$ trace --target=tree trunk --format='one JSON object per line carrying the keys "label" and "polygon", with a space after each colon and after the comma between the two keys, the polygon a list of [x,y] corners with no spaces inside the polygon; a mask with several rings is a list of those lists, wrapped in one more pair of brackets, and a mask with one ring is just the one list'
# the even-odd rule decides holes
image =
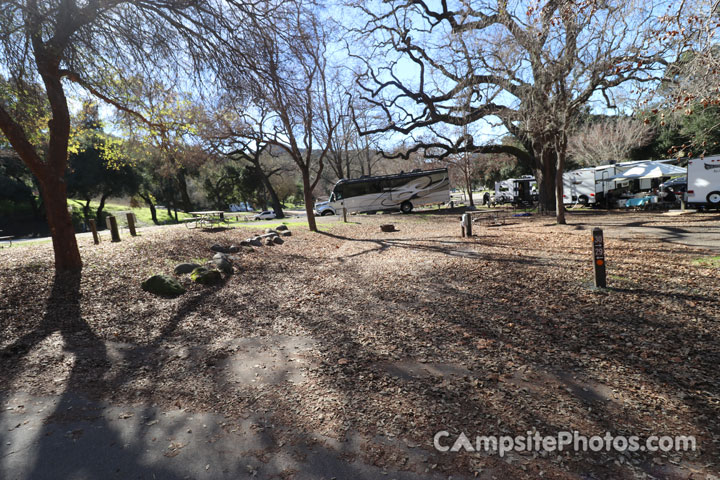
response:
{"label": "tree trunk", "polygon": [[55,267],[57,272],[79,271],[83,268],[71,216],[68,211],[67,202],[66,183],[61,179],[40,180],[41,192],[46,210],[48,223],[51,233],[55,259]]}
{"label": "tree trunk", "polygon": [[469,199],[469,203],[470,207],[474,207],[474,202],[472,188],[472,180],[467,170],[464,171],[465,183],[466,190],[468,193]]}
{"label": "tree trunk", "polygon": [[159,225],[159,222],[157,218],[157,214],[155,206],[150,195],[146,196],[142,194],[138,194],[146,203],[149,207],[151,214],[152,219],[155,225]]}
{"label": "tree trunk", "polygon": [[96,212],[96,217],[98,225],[103,225],[102,219],[102,215],[107,197],[104,193],[101,197],[100,203],[98,208]]}
{"label": "tree trunk", "polygon": [[539,208],[541,214],[547,214],[555,210],[555,189],[556,157],[554,152],[543,150],[540,157],[541,164],[540,168],[536,168],[536,179],[539,191]]}
{"label": "tree trunk", "polygon": [[565,159],[565,153],[561,147],[557,149],[557,160],[555,178],[556,215],[557,224],[566,224],[564,203],[563,194],[563,175]]}
{"label": "tree trunk", "polygon": [[302,173],[303,187],[303,191],[309,230],[313,232],[318,232],[314,213],[313,196],[309,177],[310,175],[309,169],[303,168],[301,172]]}
{"label": "tree trunk", "polygon": [[182,208],[187,212],[192,211],[193,208],[188,191],[186,175],[186,171],[184,167],[179,167],[177,175],[177,179],[181,197],[182,204]]}
{"label": "tree trunk", "polygon": [[271,198],[272,207],[277,219],[281,219],[284,218],[284,214],[282,210],[282,205],[279,198],[268,177],[262,169],[257,164],[256,167],[265,187]]}
{"label": "tree trunk", "polygon": [[91,199],[87,198],[86,197],[86,201],[83,207],[83,216],[87,222],[90,218],[90,207]]}

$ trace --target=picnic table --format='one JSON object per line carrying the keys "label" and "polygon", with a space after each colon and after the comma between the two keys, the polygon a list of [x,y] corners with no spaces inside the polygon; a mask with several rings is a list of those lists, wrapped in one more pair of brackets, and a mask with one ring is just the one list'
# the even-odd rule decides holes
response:
{"label": "picnic table", "polygon": [[0,230],[0,242],[5,241],[9,241],[9,246],[12,246],[12,241],[14,238],[14,236],[2,236],[2,230]]}
{"label": "picnic table", "polygon": [[188,220],[185,225],[186,227],[191,229],[196,228],[212,228],[222,223],[226,223],[223,211],[197,211],[193,212],[188,212],[193,218]]}

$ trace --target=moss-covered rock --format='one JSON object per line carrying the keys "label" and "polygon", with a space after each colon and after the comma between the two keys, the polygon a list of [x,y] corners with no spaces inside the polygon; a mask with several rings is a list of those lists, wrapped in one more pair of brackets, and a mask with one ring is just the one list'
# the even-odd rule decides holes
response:
{"label": "moss-covered rock", "polygon": [[141,285],[142,289],[151,293],[159,295],[175,296],[183,294],[186,291],[178,281],[171,277],[163,275],[155,275],[145,280]]}
{"label": "moss-covered rock", "polygon": [[197,283],[205,285],[211,285],[219,283],[222,281],[222,277],[219,271],[210,269],[203,267],[199,267],[194,270],[191,274],[191,279]]}

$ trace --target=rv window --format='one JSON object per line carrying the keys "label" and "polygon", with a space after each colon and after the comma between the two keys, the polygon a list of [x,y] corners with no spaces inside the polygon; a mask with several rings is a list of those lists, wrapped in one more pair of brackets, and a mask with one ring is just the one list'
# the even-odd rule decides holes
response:
{"label": "rv window", "polygon": [[342,186],[336,186],[333,191],[331,195],[331,199],[335,198],[332,201],[342,200],[344,197],[343,190]]}
{"label": "rv window", "polygon": [[505,192],[509,191],[509,187],[508,187],[504,185],[499,188],[499,191],[504,192]]}

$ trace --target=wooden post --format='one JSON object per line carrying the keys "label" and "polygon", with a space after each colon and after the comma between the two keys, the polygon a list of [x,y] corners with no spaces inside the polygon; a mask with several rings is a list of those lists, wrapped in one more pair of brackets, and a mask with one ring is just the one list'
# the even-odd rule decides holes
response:
{"label": "wooden post", "polygon": [[89,219],[88,221],[92,232],[94,244],[96,244],[96,245],[100,243],[100,241],[97,229],[96,220],[94,219]]}
{"label": "wooden post", "polygon": [[132,237],[133,236],[138,236],[136,235],[135,222],[135,217],[134,213],[128,213],[126,214],[128,225],[129,231]]}
{"label": "wooden post", "polygon": [[592,232],[593,244],[593,255],[594,277],[594,281],[595,287],[602,288],[606,288],[606,277],[605,254],[603,232],[601,228],[594,228]]}
{"label": "wooden post", "polygon": [[107,219],[108,226],[111,232],[111,242],[121,242],[116,218],[113,216],[108,216]]}
{"label": "wooden post", "polygon": [[343,222],[346,223],[347,223],[347,211],[343,203],[343,210],[342,208],[343,214]]}

